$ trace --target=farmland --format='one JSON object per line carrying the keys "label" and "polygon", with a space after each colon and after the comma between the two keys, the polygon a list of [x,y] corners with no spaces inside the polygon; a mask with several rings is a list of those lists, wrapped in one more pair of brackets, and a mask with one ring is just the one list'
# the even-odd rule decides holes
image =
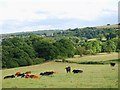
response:
{"label": "farmland", "polygon": [[[15,74],[18,71],[22,72],[31,71],[33,75],[38,75],[41,73],[39,72],[50,71],[55,71],[59,72],[59,74],[55,74],[51,76],[43,76],[39,79],[29,79],[17,77],[14,79],[2,79],[2,87],[5,88],[118,88],[118,63],[116,63],[115,67],[112,67],[108,64],[100,65],[102,64],[78,64],[74,63],[58,62],[51,61],[45,63],[31,66],[21,67],[17,68],[7,69],[2,70],[2,78],[7,75]],[[83,73],[76,74],[70,73],[66,73],[65,68],[67,66],[71,66],[72,70],[75,69],[82,69],[83,71]],[[116,55],[118,54],[116,53],[112,53],[114,54],[109,54],[101,55],[104,60],[117,59]],[[93,58],[90,60],[95,60],[97,59],[96,57],[98,57],[98,61],[100,57],[100,55],[95,55],[97,56],[91,56]],[[69,58],[70,60],[74,60],[79,58],[80,59],[79,57],[75,57],[73,58]],[[88,61],[90,58],[90,56],[86,56],[81,58],[87,58]],[[107,57],[108,55],[108,59]]]}
{"label": "farmland", "polygon": [[89,55],[81,57],[79,55],[75,55],[75,57],[73,58],[69,58],[65,60],[76,62],[86,62],[90,61],[93,62],[91,61],[101,62],[99,61],[103,62],[105,61],[108,62],[106,61],[110,62],[111,60],[115,61],[113,60],[118,59],[118,53],[109,53],[111,54],[104,53],[100,53],[97,55]]}

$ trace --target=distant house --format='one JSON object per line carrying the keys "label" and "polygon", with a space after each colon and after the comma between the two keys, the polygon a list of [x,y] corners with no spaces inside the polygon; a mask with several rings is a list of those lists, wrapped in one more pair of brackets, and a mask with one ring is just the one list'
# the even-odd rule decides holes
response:
{"label": "distant house", "polygon": [[110,26],[110,24],[107,24],[107,26]]}
{"label": "distant house", "polygon": [[52,33],[47,33],[46,36],[54,36],[54,34]]}

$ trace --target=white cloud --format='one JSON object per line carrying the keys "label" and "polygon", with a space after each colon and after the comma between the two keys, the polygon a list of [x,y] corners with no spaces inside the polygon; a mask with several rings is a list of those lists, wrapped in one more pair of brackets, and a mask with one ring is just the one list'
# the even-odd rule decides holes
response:
{"label": "white cloud", "polygon": [[[78,27],[81,25],[91,25],[99,23],[105,24],[111,22],[113,23],[114,22],[116,23],[118,21],[114,21],[119,17],[115,17],[118,15],[118,1],[120,0],[0,0],[0,27],[3,31],[2,33],[18,32],[25,31],[31,31],[41,29],[62,29],[72,27],[70,28]],[[0,32],[1,34],[1,30]]]}
{"label": "white cloud", "polygon": [[[7,19],[22,20],[20,21],[26,20],[39,19],[56,18],[75,18],[85,20],[94,20],[105,15],[115,14],[116,11],[117,14],[117,6],[116,6],[119,0],[1,0],[0,3],[0,11],[2,11],[2,14],[0,14],[0,20],[9,20]],[[104,11],[107,10],[109,10],[108,11]],[[38,12],[40,13],[35,13]],[[47,13],[42,13],[45,12]],[[107,12],[109,11],[109,13]],[[114,12],[112,12],[113,10]]]}

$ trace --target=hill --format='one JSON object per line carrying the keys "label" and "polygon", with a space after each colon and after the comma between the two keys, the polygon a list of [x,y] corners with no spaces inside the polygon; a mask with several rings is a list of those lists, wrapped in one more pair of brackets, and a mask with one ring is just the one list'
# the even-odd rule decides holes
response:
{"label": "hill", "polygon": [[120,25],[116,24],[111,25],[107,24],[109,25],[97,26],[95,27],[98,28],[114,28],[118,29],[120,26]]}

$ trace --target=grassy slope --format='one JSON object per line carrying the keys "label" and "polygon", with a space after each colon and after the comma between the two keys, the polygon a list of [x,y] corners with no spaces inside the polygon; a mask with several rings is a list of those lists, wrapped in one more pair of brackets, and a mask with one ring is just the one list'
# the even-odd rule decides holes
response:
{"label": "grassy slope", "polygon": [[110,26],[105,25],[101,26],[96,26],[96,28],[118,28],[118,25],[116,24],[112,24],[114,25],[108,25]]}
{"label": "grassy slope", "polygon": [[[3,88],[117,88],[118,86],[118,65],[115,66],[113,71],[109,64],[101,65],[86,65],[71,63],[55,62],[51,61],[53,62],[49,62],[42,64],[32,66],[16,68],[11,69],[7,69],[3,70],[3,73],[2,78],[7,75],[13,74],[18,71],[25,72],[31,70],[33,74],[38,75],[39,75],[40,72],[53,70],[58,72],[60,73],[52,76],[45,77],[41,77],[40,79],[27,79],[23,78],[7,79],[6,80],[2,79],[3,83],[3,85],[2,83]],[[75,74],[71,73],[67,74],[64,68],[67,66],[71,66],[73,70],[74,69],[83,69],[84,72],[79,74]],[[108,59],[111,59],[112,55],[113,57],[112,53],[110,58]],[[88,58],[89,60],[89,57]]]}
{"label": "grassy slope", "polygon": [[75,56],[75,58],[71,58],[67,59],[68,61],[81,62],[94,61],[107,61],[115,59],[118,59],[118,53],[113,53],[109,54],[105,53],[100,53],[102,54],[94,55],[93,55],[81,57],[78,55]]}

